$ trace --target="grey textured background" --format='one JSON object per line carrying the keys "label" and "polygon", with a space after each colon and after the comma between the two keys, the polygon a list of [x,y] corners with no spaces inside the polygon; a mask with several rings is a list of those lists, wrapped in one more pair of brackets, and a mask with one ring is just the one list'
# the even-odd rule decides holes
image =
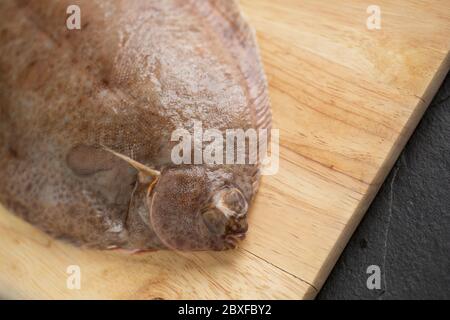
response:
{"label": "grey textured background", "polygon": [[[424,116],[417,129],[408,143],[352,238],[320,293],[317,299],[450,299],[450,77],[449,73]],[[366,285],[367,277],[366,270],[369,265],[378,265],[381,270],[381,290],[369,290]]]}

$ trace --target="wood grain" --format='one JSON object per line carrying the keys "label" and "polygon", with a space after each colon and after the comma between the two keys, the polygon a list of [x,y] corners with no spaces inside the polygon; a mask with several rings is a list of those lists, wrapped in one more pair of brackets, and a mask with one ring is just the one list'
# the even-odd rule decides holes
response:
{"label": "wood grain", "polygon": [[[264,177],[260,191],[251,212],[249,237],[237,251],[222,253],[195,253],[157,252],[131,256],[120,252],[101,252],[81,249],[53,240],[0,208],[0,296],[12,298],[103,298],[174,299],[231,298],[242,299],[313,298],[322,285],[357,225],[417,124],[450,67],[450,0],[398,1],[376,1],[382,10],[381,30],[368,30],[366,26],[367,8],[372,1],[241,0],[242,7],[257,32],[264,64],[269,79],[274,118],[274,128],[280,129],[281,149],[280,171],[277,175]],[[82,274],[82,290],[69,290],[66,286],[66,267],[79,264]]]}

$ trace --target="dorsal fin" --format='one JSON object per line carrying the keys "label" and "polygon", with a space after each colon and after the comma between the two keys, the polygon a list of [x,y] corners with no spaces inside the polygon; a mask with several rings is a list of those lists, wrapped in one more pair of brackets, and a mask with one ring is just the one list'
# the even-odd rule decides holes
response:
{"label": "dorsal fin", "polygon": [[[268,129],[268,142],[270,138],[270,130],[272,127],[272,116],[271,112],[267,81],[260,57],[260,53],[257,44],[255,31],[247,22],[242,13],[237,2],[224,0],[194,1],[190,0],[192,5],[209,23],[216,33],[223,36],[226,42],[232,42],[228,47],[233,58],[237,62],[245,80],[248,94],[249,103],[255,127],[257,130],[264,129]],[[253,177],[253,190],[255,195],[259,187],[260,171],[260,160],[259,158]],[[233,33],[229,32],[230,28],[238,31]]]}
{"label": "dorsal fin", "polygon": [[[240,70],[245,78],[249,99],[249,103],[252,109],[253,117],[256,129],[271,129],[272,119],[267,81],[260,58],[260,53],[258,48],[254,29],[250,27],[243,15],[236,1],[212,0],[207,1],[193,1],[191,2],[198,13],[205,17],[208,22],[218,34],[223,36],[226,42],[233,42],[228,47],[235,61],[238,62]],[[230,28],[234,29],[238,32],[230,33]]]}

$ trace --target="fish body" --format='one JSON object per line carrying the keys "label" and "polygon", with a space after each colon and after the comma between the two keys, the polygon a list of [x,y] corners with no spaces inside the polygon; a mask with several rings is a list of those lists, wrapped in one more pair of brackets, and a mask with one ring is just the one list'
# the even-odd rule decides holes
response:
{"label": "fish body", "polygon": [[[254,34],[242,16],[236,3],[228,0],[116,0],[42,1],[2,0],[0,7],[0,202],[27,221],[55,237],[80,245],[104,249],[119,248],[134,250],[165,249],[190,250],[221,250],[233,248],[246,234],[248,208],[254,198],[260,177],[258,164],[174,164],[171,155],[176,142],[172,141],[171,134],[181,127],[192,133],[196,123],[201,123],[204,130],[216,129],[223,133],[228,129],[268,129],[272,125],[267,87]],[[66,25],[67,7],[76,4],[81,10],[81,30],[69,30]]]}

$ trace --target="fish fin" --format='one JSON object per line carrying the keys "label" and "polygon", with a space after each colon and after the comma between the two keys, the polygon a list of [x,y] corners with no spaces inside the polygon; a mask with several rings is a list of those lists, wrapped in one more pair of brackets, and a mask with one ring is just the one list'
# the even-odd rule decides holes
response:
{"label": "fish fin", "polygon": [[[266,129],[268,134],[268,141],[270,141],[270,131],[272,127],[272,117],[267,79],[264,70],[258,45],[256,39],[256,32],[250,25],[240,9],[237,1],[219,0],[197,1],[191,0],[198,12],[203,15],[216,33],[223,38],[224,43],[229,43],[228,47],[234,60],[238,62],[240,70],[245,80],[248,94],[249,105],[256,130]],[[258,163],[255,167],[255,173],[252,178],[253,195],[258,191],[261,172],[260,167],[260,159],[258,159]],[[231,28],[237,31],[231,35],[228,30]]]}
{"label": "fish fin", "polygon": [[125,161],[137,170],[139,171],[139,179],[144,183],[148,178],[152,178],[160,176],[161,172],[157,170],[150,168],[149,167],[134,160],[129,157],[122,154],[118,153],[111,149],[105,146],[101,145],[101,146],[104,150],[109,152],[121,159]]}
{"label": "fish fin", "polygon": [[[254,123],[256,129],[266,129],[270,131],[272,124],[272,116],[271,112],[267,81],[262,63],[260,57],[260,53],[256,38],[256,32],[250,25],[240,9],[237,1],[223,0],[193,1],[191,0],[193,5],[200,14],[204,16],[215,32],[222,37],[225,43],[229,43],[228,47],[233,58],[237,62],[247,84],[248,97]],[[229,31],[230,28],[236,30],[232,35]]]}

